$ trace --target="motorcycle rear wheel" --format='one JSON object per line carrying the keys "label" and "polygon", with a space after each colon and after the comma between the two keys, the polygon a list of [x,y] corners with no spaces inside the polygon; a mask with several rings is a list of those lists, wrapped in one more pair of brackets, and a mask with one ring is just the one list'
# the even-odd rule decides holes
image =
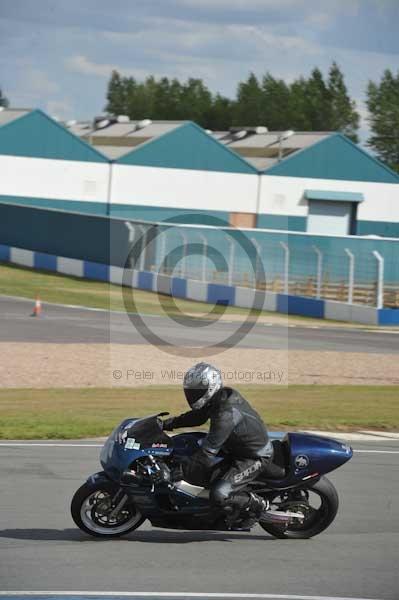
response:
{"label": "motorcycle rear wheel", "polygon": [[130,503],[125,505],[115,517],[110,518],[112,499],[117,493],[119,489],[118,485],[111,482],[99,481],[101,482],[87,482],[80,487],[75,493],[71,503],[71,515],[76,525],[83,531],[95,537],[109,538],[116,538],[126,534],[138,528],[145,520],[139,511]]}
{"label": "motorcycle rear wheel", "polygon": [[260,520],[259,523],[263,529],[275,537],[282,539],[308,539],[317,535],[329,527],[335,518],[338,510],[339,503],[337,491],[333,485],[326,477],[323,477],[311,487],[304,490],[310,495],[314,494],[319,497],[320,505],[317,509],[312,507],[310,504],[299,500],[289,500],[282,505],[280,510],[289,510],[293,512],[303,512],[305,516],[305,521],[301,524],[296,521],[289,525],[275,524]]}

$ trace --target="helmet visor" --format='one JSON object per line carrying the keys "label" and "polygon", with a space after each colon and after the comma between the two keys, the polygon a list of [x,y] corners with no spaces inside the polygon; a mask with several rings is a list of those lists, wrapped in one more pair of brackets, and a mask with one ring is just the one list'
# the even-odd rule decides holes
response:
{"label": "helmet visor", "polygon": [[202,388],[184,388],[184,391],[186,399],[191,408],[194,408],[194,405],[207,393],[207,389]]}

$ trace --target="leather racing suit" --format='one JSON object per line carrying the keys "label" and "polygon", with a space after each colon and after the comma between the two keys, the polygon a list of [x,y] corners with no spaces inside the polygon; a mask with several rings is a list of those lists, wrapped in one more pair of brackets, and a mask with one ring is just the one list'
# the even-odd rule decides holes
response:
{"label": "leather racing suit", "polygon": [[[201,409],[190,411],[179,416],[170,418],[165,421],[165,430],[185,427],[193,427],[201,425],[210,419],[209,432],[202,442],[201,449],[183,464],[183,474],[185,479],[192,484],[210,487],[210,499],[212,504],[222,507],[233,505],[243,508],[247,506],[250,496],[244,489],[249,482],[257,478],[273,458],[273,447],[270,441],[266,427],[259,415],[241,395],[238,391],[225,386],[219,390],[207,405]],[[214,458],[222,449],[228,458],[224,467],[213,469]]]}

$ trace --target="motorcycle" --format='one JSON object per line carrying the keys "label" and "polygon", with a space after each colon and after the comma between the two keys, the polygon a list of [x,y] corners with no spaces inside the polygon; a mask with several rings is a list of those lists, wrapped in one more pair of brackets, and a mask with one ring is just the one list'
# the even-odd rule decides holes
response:
{"label": "motorcycle", "polygon": [[[71,510],[73,520],[80,529],[93,536],[108,538],[120,537],[136,529],[148,519],[154,527],[190,530],[243,531],[244,514],[228,514],[209,503],[209,490],[182,480],[173,482],[169,470],[199,449],[204,432],[187,432],[169,436],[163,430],[162,418],[168,412],[141,418],[132,418],[122,421],[111,434],[101,450],[100,459],[103,471],[91,475],[72,497]],[[274,455],[272,464],[245,488],[263,497],[267,506],[258,521],[260,526],[270,534],[278,538],[310,538],[324,531],[334,521],[338,508],[338,495],[334,486],[325,476],[351,459],[353,452],[351,446],[332,439],[303,433],[289,433],[281,440],[273,440]],[[222,455],[215,458],[215,469],[220,469],[228,459]]]}

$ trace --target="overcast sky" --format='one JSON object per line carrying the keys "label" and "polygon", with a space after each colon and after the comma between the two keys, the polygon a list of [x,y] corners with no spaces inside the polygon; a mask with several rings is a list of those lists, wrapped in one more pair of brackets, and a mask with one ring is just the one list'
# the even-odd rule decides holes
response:
{"label": "overcast sky", "polygon": [[[191,76],[202,78],[212,91],[234,96],[237,82],[247,77],[251,70],[260,76],[268,70],[275,76],[290,81],[318,66],[325,74],[334,59],[345,73],[347,83],[363,118],[365,88],[369,79],[378,80],[385,68],[399,70],[399,0],[67,0],[0,0],[0,85],[13,106],[38,107],[61,118],[89,118],[103,111],[107,81],[113,68],[140,79],[148,75],[177,77],[183,81]],[[363,119],[362,138],[366,133],[367,125]]]}

